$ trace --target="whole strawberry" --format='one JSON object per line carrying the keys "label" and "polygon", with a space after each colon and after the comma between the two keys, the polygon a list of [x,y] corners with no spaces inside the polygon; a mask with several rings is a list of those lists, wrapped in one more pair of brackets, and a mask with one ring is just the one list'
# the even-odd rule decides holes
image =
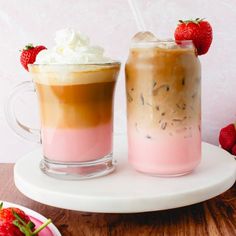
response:
{"label": "whole strawberry", "polygon": [[46,49],[46,47],[41,45],[39,46],[35,46],[34,48],[33,44],[28,44],[22,51],[21,53],[20,60],[21,63],[24,68],[28,71],[28,64],[32,64],[34,63],[39,52]]}
{"label": "whole strawberry", "polygon": [[7,208],[3,208],[3,204],[1,202],[0,207],[0,236],[36,236],[43,229],[49,224],[52,223],[50,219],[48,220],[37,229],[35,231],[35,226],[34,224],[26,214],[21,210],[17,208],[11,208],[13,207]]}
{"label": "whole strawberry", "polygon": [[2,208],[2,204],[1,206],[0,213],[0,236],[8,236],[6,235],[13,236],[11,235],[18,236],[23,236],[24,234],[20,231],[18,227],[13,224],[14,220],[16,220],[16,219],[13,213],[14,212],[27,224],[29,221],[30,223],[30,218],[21,210],[17,208]]}
{"label": "whole strawberry", "polygon": [[207,53],[209,49],[212,42],[213,37],[212,28],[209,22],[204,20],[204,19],[197,18],[194,20],[180,20],[175,32],[174,37],[175,35],[175,40],[192,40],[197,50],[198,55],[202,55]]}
{"label": "whole strawberry", "polygon": [[221,129],[219,136],[219,142],[222,148],[228,151],[232,151],[231,150],[236,142],[236,132],[234,124],[231,124]]}

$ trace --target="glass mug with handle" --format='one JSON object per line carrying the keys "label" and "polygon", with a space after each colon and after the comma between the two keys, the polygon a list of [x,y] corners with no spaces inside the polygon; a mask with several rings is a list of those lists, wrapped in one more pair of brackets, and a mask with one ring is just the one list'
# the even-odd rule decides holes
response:
{"label": "glass mug with handle", "polygon": [[[120,68],[120,62],[110,62],[112,63],[94,64],[67,64],[63,65],[59,64],[49,64],[41,65],[33,64],[29,65],[29,71],[33,81],[24,82],[16,87],[9,98],[5,109],[8,122],[12,129],[19,135],[29,140],[42,143],[43,149],[43,159],[41,160],[40,167],[43,172],[54,177],[68,179],[82,179],[96,177],[108,174],[114,170],[112,158],[113,120],[113,108],[114,92],[117,79]],[[40,113],[41,129],[39,130],[32,129],[20,123],[14,112],[16,98],[29,91],[36,92],[38,99]]]}

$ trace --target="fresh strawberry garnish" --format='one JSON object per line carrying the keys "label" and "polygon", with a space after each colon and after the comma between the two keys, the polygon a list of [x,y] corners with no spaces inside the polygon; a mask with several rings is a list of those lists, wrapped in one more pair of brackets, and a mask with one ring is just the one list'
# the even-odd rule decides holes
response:
{"label": "fresh strawberry garnish", "polygon": [[37,229],[34,229],[35,227],[34,223],[30,220],[29,216],[28,216],[21,210],[17,208],[2,208],[3,204],[1,202],[0,207],[0,236],[35,236],[49,224],[52,223],[50,219],[48,220]]}
{"label": "fresh strawberry garnish", "polygon": [[202,55],[208,52],[209,49],[212,42],[213,37],[212,28],[209,22],[202,19],[198,18],[194,20],[185,20],[187,21],[180,20],[175,32],[174,37],[175,35],[175,40],[179,41],[180,40],[192,40],[197,50],[198,55]]}
{"label": "fresh strawberry garnish", "polygon": [[228,151],[232,151],[231,150],[236,142],[236,132],[234,124],[231,124],[221,129],[219,136],[219,142],[222,148]]}
{"label": "fresh strawberry garnish", "polygon": [[41,45],[39,46],[34,47],[33,44],[28,44],[22,51],[21,53],[20,60],[23,67],[28,71],[28,64],[32,64],[34,63],[39,52],[45,49],[46,49],[46,47]]}

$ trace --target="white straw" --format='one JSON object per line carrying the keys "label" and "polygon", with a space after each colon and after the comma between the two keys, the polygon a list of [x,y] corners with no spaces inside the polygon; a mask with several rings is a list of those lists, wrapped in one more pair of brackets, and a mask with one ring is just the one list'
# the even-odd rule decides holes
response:
{"label": "white straw", "polygon": [[135,20],[137,26],[140,32],[141,31],[146,31],[147,29],[142,16],[140,10],[137,6],[137,4],[136,0],[128,0],[132,13],[133,16]]}

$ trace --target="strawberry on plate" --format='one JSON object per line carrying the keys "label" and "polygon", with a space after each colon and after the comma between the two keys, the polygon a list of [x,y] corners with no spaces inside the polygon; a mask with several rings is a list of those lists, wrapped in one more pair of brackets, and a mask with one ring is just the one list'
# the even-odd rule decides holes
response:
{"label": "strawberry on plate", "polygon": [[35,62],[36,58],[36,57],[40,51],[47,49],[45,46],[39,45],[41,46],[35,46],[34,48],[33,44],[28,44],[28,46],[27,44],[23,50],[22,50],[20,58],[20,61],[23,67],[28,71],[28,64],[33,64]]}
{"label": "strawberry on plate", "polygon": [[202,55],[207,53],[209,49],[212,42],[213,37],[212,28],[209,22],[203,19],[197,18],[194,20],[180,20],[175,32],[174,37],[175,35],[175,40],[179,41],[180,40],[192,40],[197,50],[198,55]]}
{"label": "strawberry on plate", "polygon": [[18,208],[9,207],[7,208],[3,208],[3,203],[1,203],[0,206],[0,236],[37,236],[40,231],[44,229],[47,225],[51,223],[50,219],[48,220],[38,228],[36,230],[34,223],[30,220],[29,216],[24,213],[24,211],[23,211]]}

